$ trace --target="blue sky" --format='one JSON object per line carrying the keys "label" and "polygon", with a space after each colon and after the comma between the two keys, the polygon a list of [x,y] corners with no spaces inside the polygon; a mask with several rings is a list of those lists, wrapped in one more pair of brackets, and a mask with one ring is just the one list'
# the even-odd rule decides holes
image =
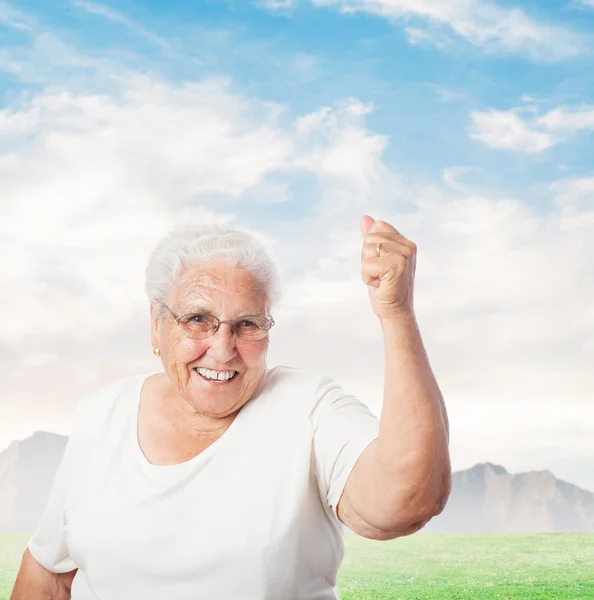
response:
{"label": "blue sky", "polygon": [[[10,5],[32,16],[40,29],[50,31],[64,42],[93,57],[106,57],[173,82],[228,75],[239,92],[282,103],[288,119],[352,95],[375,106],[367,124],[390,137],[390,145],[384,156],[387,163],[413,177],[438,176],[445,164],[463,163],[484,172],[475,180],[520,187],[530,198],[534,184],[549,182],[551,173],[569,169],[572,177],[587,173],[591,165],[587,157],[591,135],[578,133],[569,144],[563,143],[537,156],[493,151],[466,136],[471,111],[524,109],[536,107],[540,114],[559,105],[580,105],[594,102],[594,83],[588,69],[593,58],[590,37],[594,29],[594,8],[575,2],[499,2],[501,12],[522,9],[533,27],[558,29],[553,38],[567,36],[567,44],[527,43],[517,50],[503,49],[499,43],[485,43],[455,35],[447,24],[442,26],[411,12],[403,18],[389,19],[363,11],[343,14],[334,6],[316,6],[304,0],[289,8],[265,9],[265,2],[214,1],[153,3],[121,2],[115,7],[89,2],[51,2],[19,2]],[[6,73],[0,80],[6,95],[53,82],[50,72],[44,81],[27,82]],[[30,41],[29,33],[4,27],[3,44],[27,46]],[[406,28],[429,32],[427,39],[412,44]],[[579,46],[574,55],[567,57],[569,44]],[[528,95],[536,102],[522,101]],[[483,29],[496,26],[488,21]]]}
{"label": "blue sky", "polygon": [[224,220],[251,227],[269,243],[285,275],[286,301],[278,316],[270,361],[329,372],[379,412],[381,408],[381,338],[358,273],[358,218],[365,212],[391,222],[419,246],[416,301],[423,338],[451,414],[453,467],[464,468],[480,461],[500,462],[512,470],[544,468],[593,490],[591,439],[594,337],[594,149],[594,1],[382,0],[294,0],[97,3],[84,0],[43,2],[11,0],[0,4],[0,247],[11,260],[0,276],[0,288],[7,299],[0,352],[8,368],[0,389],[4,402],[0,447],[39,428],[66,432],[79,394],[117,378],[155,369],[148,339],[142,272],[150,250],[170,225],[187,220]]}

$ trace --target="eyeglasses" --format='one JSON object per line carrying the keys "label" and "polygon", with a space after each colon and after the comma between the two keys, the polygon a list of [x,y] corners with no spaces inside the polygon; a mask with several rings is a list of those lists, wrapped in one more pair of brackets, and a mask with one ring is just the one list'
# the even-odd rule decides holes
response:
{"label": "eyeglasses", "polygon": [[169,307],[164,304],[163,305],[168,311],[179,326],[183,327],[188,337],[195,339],[204,339],[212,336],[217,332],[221,324],[226,323],[230,324],[232,333],[242,340],[249,341],[255,341],[262,340],[267,334],[271,327],[275,325],[275,320],[271,317],[267,317],[259,315],[251,315],[241,316],[231,321],[223,321],[209,314],[201,313],[195,313],[183,315],[178,317],[173,313]]}

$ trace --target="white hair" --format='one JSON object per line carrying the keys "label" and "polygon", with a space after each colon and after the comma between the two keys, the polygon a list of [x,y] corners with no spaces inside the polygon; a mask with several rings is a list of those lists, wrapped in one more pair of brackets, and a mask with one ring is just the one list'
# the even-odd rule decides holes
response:
{"label": "white hair", "polygon": [[163,316],[168,297],[184,267],[192,265],[209,263],[216,260],[226,260],[234,266],[246,268],[252,275],[255,281],[263,287],[266,299],[266,307],[269,312],[278,305],[281,299],[281,288],[279,271],[266,248],[253,233],[245,229],[227,225],[210,224],[208,225],[187,225],[175,227],[161,240],[151,254],[145,272],[145,290],[150,302],[155,308],[159,317]]}

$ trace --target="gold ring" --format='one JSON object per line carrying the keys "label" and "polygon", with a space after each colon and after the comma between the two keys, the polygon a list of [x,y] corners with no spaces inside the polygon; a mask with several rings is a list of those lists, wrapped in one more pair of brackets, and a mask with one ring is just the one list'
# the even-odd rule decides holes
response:
{"label": "gold ring", "polygon": [[376,244],[376,256],[379,257],[380,257],[381,249],[381,242]]}

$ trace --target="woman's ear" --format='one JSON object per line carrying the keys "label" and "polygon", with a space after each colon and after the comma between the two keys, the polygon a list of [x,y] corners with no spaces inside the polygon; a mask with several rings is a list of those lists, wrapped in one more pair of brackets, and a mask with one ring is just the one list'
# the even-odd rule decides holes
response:
{"label": "woman's ear", "polygon": [[151,333],[151,343],[153,348],[159,347],[159,323],[160,321],[157,314],[154,304],[150,303],[150,311]]}

